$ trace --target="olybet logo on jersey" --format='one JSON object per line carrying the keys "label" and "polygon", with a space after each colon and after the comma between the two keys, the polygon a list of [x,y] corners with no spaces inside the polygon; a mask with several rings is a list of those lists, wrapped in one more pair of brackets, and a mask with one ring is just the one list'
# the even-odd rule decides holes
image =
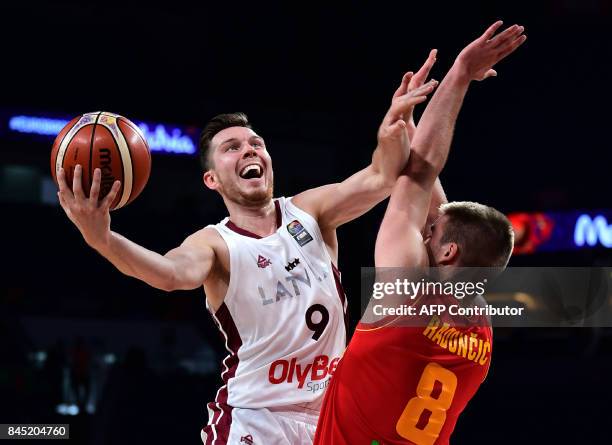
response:
{"label": "olybet logo on jersey", "polygon": [[[329,379],[324,382],[318,383],[313,383],[332,376],[336,369],[340,357],[336,357],[330,360],[330,357],[326,355],[320,355],[314,358],[313,363],[302,364],[298,363],[296,357],[289,360],[280,359],[275,361],[270,365],[269,374],[269,381],[271,384],[294,383],[298,389],[303,389],[305,386],[308,391],[316,392],[323,389],[327,386]],[[310,381],[306,383],[308,376]]]}

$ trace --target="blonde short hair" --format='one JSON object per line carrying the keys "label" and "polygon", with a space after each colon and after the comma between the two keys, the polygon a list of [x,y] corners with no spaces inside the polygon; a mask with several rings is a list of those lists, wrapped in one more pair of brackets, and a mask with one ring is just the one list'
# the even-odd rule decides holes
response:
{"label": "blonde short hair", "polygon": [[442,243],[455,242],[459,247],[459,265],[467,267],[471,266],[478,267],[506,267],[514,247],[514,233],[510,222],[504,214],[493,208],[479,203],[465,201],[447,203],[440,206],[440,215],[448,215],[441,241]]}

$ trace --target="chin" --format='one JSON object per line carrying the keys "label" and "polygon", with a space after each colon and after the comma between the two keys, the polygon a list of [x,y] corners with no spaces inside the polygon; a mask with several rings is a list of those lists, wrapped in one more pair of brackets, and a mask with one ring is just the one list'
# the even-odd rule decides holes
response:
{"label": "chin", "polygon": [[271,184],[268,188],[259,187],[253,190],[245,191],[247,190],[239,190],[237,202],[243,205],[256,206],[268,203],[273,197],[273,188]]}

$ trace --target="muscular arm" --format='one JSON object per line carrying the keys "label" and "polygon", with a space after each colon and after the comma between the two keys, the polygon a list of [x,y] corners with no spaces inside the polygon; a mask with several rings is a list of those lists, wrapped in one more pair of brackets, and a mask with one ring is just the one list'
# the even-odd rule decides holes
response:
{"label": "muscular arm", "polygon": [[[437,178],[434,184],[426,225],[430,225],[439,217],[439,209],[442,204],[448,202],[439,178]],[[408,84],[408,92],[423,85],[437,59],[437,49],[432,49],[424,63],[417,73],[411,78]],[[414,117],[414,113],[410,113],[405,119],[407,123],[407,130],[410,141],[414,141],[417,129]]]}
{"label": "muscular arm", "polygon": [[389,196],[394,183],[405,165],[409,155],[409,148],[406,124],[402,117],[417,104],[424,101],[426,97],[436,86],[438,82],[432,81],[408,92],[407,87],[411,74],[407,73],[393,98],[392,104],[380,127],[378,135],[378,144],[373,154],[370,165],[341,182],[308,190],[295,196],[294,203],[315,217],[324,232],[334,230],[339,226],[358,217]]}
{"label": "muscular arm", "polygon": [[423,243],[422,230],[426,223],[430,208],[432,192],[448,155],[455,122],[470,81],[451,68],[431,100],[420,119],[412,145],[412,153],[406,169],[397,181],[392,193],[377,239],[375,250],[375,267],[397,267],[426,266],[428,261],[425,247]]}
{"label": "muscular arm", "polygon": [[215,257],[213,249],[204,243],[188,239],[180,246],[171,250],[163,256],[139,245],[119,234],[111,231],[107,243],[95,247],[97,251],[115,266],[118,270],[126,275],[139,279],[156,288],[167,291],[195,289],[201,286],[211,270]]}
{"label": "muscular arm", "polygon": [[438,218],[440,214],[439,210],[441,205],[447,203],[448,201],[440,180],[439,177],[437,177],[432,190],[432,194],[429,207],[428,214],[426,220],[426,226],[434,223]]}
{"label": "muscular arm", "polygon": [[435,210],[432,204],[432,194],[436,201],[444,202],[445,197],[438,178],[448,156],[455,123],[469,85],[472,80],[482,80],[496,74],[492,69],[493,65],[516,49],[526,39],[522,34],[523,28],[514,25],[492,39],[495,32],[502,24],[498,21],[488,29],[481,37],[470,44],[463,50],[442,82],[425,110],[414,135],[411,156],[407,166],[394,187],[386,213],[377,238],[375,253],[375,263],[377,267],[400,267],[423,266],[429,264],[422,236],[422,230],[428,218],[435,217]]}
{"label": "muscular arm", "polygon": [[107,196],[99,202],[98,198],[100,189],[101,173],[99,169],[95,170],[90,194],[87,198],[83,191],[81,182],[82,174],[82,166],[77,166],[74,174],[72,190],[67,185],[63,169],[58,172],[59,197],[60,203],[69,218],[77,227],[88,245],[96,250],[124,274],[137,278],[154,287],[168,291],[180,289],[192,289],[201,286],[212,268],[215,257],[213,249],[207,241],[207,232],[203,230],[186,239],[184,243],[164,256],[145,248],[110,230],[110,206],[119,191],[120,183],[116,180]]}

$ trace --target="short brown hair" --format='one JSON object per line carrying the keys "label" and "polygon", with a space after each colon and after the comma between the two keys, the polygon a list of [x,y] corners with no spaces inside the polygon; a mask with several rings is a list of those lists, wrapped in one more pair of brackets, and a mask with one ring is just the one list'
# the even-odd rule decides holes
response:
{"label": "short brown hair", "polygon": [[440,205],[440,214],[448,216],[440,243],[456,242],[460,249],[460,266],[471,267],[505,267],[509,260],[514,244],[514,234],[511,224],[506,216],[494,208],[474,202],[453,202]]}
{"label": "short brown hair", "polygon": [[200,135],[199,144],[200,161],[204,170],[208,170],[213,167],[211,160],[209,151],[211,142],[214,136],[219,132],[227,128],[237,126],[249,128],[252,128],[245,113],[239,112],[234,113],[220,114],[212,118],[206,125]]}

